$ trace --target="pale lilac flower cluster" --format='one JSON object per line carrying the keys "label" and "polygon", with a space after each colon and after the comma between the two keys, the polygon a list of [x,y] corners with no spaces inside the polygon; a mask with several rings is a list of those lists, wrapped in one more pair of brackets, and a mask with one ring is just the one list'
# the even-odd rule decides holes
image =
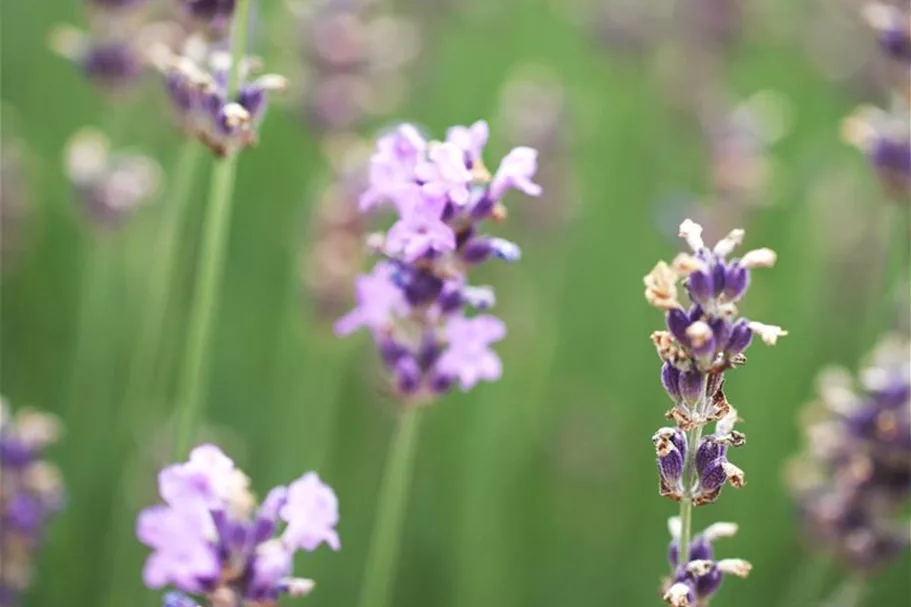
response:
{"label": "pale lilac flower cluster", "polygon": [[663,589],[667,602],[673,607],[699,607],[707,605],[712,596],[718,591],[725,575],[744,577],[748,575],[752,567],[749,562],[739,559],[727,559],[715,560],[714,555],[714,542],[718,539],[734,536],[739,528],[736,524],[724,522],[715,523],[693,537],[686,563],[680,563],[679,544],[681,529],[681,520],[677,516],[668,520],[668,526],[672,539],[668,553],[669,562],[674,575],[666,580]]}
{"label": "pale lilac flower cluster", "polygon": [[830,369],[820,374],[817,400],[805,412],[805,451],[791,463],[789,478],[804,528],[814,549],[828,551],[854,570],[868,570],[892,561],[908,548],[910,530],[907,521],[900,522],[902,512],[906,512],[911,496],[911,345],[906,338],[893,335],[883,339],[859,377],[859,386],[850,373],[842,369]]}
{"label": "pale lilac flower cluster", "polygon": [[119,227],[140,205],[150,202],[158,190],[161,179],[161,168],[151,159],[138,153],[125,151],[111,151],[109,140],[99,131],[86,127],[73,135],[67,144],[65,162],[67,174],[77,193],[81,211],[93,226],[104,228]]}
{"label": "pale lilac flower cluster", "polygon": [[236,0],[177,0],[184,15],[190,22],[193,28],[205,32],[209,35],[217,37],[225,35],[230,28],[236,5]]}
{"label": "pale lilac flower cluster", "polygon": [[501,360],[489,346],[505,337],[505,323],[490,314],[469,315],[465,312],[487,310],[495,303],[491,288],[469,286],[466,274],[474,267],[494,257],[509,262],[518,261],[521,252],[515,243],[481,233],[479,225],[487,219],[505,218],[504,196],[511,188],[536,197],[542,190],[532,179],[537,169],[537,151],[523,146],[512,149],[492,177],[483,164],[482,153],[488,138],[487,123],[480,121],[469,127],[451,127],[444,142],[427,140],[413,125],[402,125],[381,137],[370,163],[370,186],[359,199],[362,212],[389,206],[397,211],[398,219],[385,235],[372,235],[369,243],[382,257],[370,274],[360,276],[355,283],[357,307],[336,323],[336,331],[344,336],[362,327],[370,330],[384,361],[394,374],[394,387],[401,398],[409,402],[426,402],[449,390],[456,381],[463,390],[469,390],[480,380],[496,381],[501,375]]}
{"label": "pale lilac flower cluster", "polygon": [[143,579],[149,588],[174,587],[180,592],[165,596],[164,606],[195,605],[197,600],[186,595],[202,597],[207,607],[274,607],[282,595],[301,596],[310,593],[315,586],[312,580],[292,577],[293,557],[299,550],[312,551],[324,543],[336,551],[341,547],[335,527],[339,520],[337,499],[333,491],[312,471],[288,485],[273,488],[258,507],[248,488],[248,479],[223,452],[213,445],[203,445],[193,449],[187,462],[169,466],[161,471],[158,478],[159,492],[164,503],[145,509],[137,519],[137,537],[154,550],[143,569]]}
{"label": "pale lilac flower cluster", "polygon": [[[769,249],[751,250],[739,258],[727,259],[744,239],[744,230],[734,230],[710,249],[703,243],[701,226],[688,219],[680,225],[679,235],[686,240],[693,252],[678,255],[671,264],[660,261],[644,279],[646,301],[665,312],[667,330],[653,333],[652,339],[662,360],[661,379],[664,388],[674,405],[666,415],[676,425],[659,429],[652,438],[656,450],[660,494],[681,503],[681,513],[689,512],[692,507],[715,502],[726,483],[739,488],[744,484],[744,472],[728,460],[728,448],[743,446],[746,436],[733,429],[739,414],[728,402],[723,391],[725,372],[746,364],[744,354],[755,334],[770,345],[787,332],[778,327],[750,321],[740,316],[737,306],[747,291],[752,269],[774,266],[776,255]],[[750,564],[739,560],[712,562],[710,551],[703,550],[715,538],[704,535],[689,543],[689,562],[683,563],[671,553],[672,578],[665,586],[664,600],[674,607],[702,607],[718,589],[723,573],[748,574]],[[672,520],[672,536],[686,545],[691,530]],[[677,285],[681,280],[684,285],[690,303],[686,307],[678,300]],[[703,430],[711,423],[715,424],[714,432],[706,435]],[[709,529],[730,528],[728,524],[718,524]]]}
{"label": "pale lilac flower cluster", "polygon": [[863,15],[878,36],[881,50],[894,74],[894,93],[891,107],[885,110],[870,106],[861,106],[844,122],[842,134],[846,141],[857,147],[866,155],[871,166],[888,191],[905,203],[911,190],[911,22],[911,10],[905,2],[900,6],[873,1],[864,7]]}
{"label": "pale lilac flower cluster", "polygon": [[151,41],[162,33],[161,28],[154,24],[147,23],[143,9],[149,0],[85,0],[87,23],[86,31],[67,25],[57,26],[51,33],[49,41],[51,49],[78,65],[89,80],[105,93],[117,93],[129,88],[138,82],[146,66],[144,55]]}
{"label": "pale lilac flower cluster", "polygon": [[297,16],[303,63],[300,78],[303,112],[308,121],[326,131],[357,129],[366,119],[389,113],[400,101],[408,85],[403,70],[417,57],[420,47],[420,38],[415,24],[409,19],[392,14],[376,0],[305,0],[291,5]]}
{"label": "pale lilac flower cluster", "polygon": [[184,55],[176,55],[162,45],[155,48],[152,55],[156,67],[164,74],[171,104],[181,125],[188,136],[197,138],[219,156],[231,155],[257,143],[259,127],[265,116],[271,91],[283,91],[287,86],[287,80],[282,76],[270,73],[253,78],[252,73],[260,67],[258,59],[245,58],[240,69],[240,82],[238,92],[230,98],[227,91],[232,58],[228,52],[213,51],[199,38],[190,38]]}
{"label": "pale lilac flower cluster", "polygon": [[349,304],[351,284],[361,270],[365,255],[362,241],[366,222],[358,207],[359,196],[367,186],[367,166],[372,146],[365,140],[345,143],[344,148],[329,154],[331,173],[328,183],[320,187],[316,192],[310,224],[310,236],[301,256],[302,281],[315,302],[317,314],[322,317],[334,319],[344,311]]}
{"label": "pale lilac flower cluster", "polygon": [[48,522],[64,505],[64,491],[58,468],[43,459],[44,450],[58,439],[60,431],[57,418],[32,410],[22,409],[13,417],[5,401],[0,400],[0,564],[0,607],[17,607],[24,593],[32,584],[34,575],[33,568],[35,553],[41,546]]}

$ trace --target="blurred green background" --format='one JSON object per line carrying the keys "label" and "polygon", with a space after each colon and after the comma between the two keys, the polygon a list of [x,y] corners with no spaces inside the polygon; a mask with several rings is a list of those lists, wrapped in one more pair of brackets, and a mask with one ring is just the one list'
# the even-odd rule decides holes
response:
{"label": "blurred green background", "polygon": [[[505,150],[499,90],[517,65],[531,63],[548,67],[566,90],[559,154],[541,155],[564,173],[545,203],[572,213],[561,227],[542,231],[523,218],[525,200],[514,198],[505,232],[524,247],[519,266],[485,268],[474,282],[493,284],[512,335],[500,345],[505,378],[436,404],[424,417],[394,603],[397,607],[658,606],[658,581],[666,572],[667,519],[676,507],[658,496],[650,439],[669,403],[658,381],[659,362],[647,337],[663,320],[643,299],[642,275],[681,248],[665,230],[685,215],[689,201],[706,201],[702,213],[723,213],[724,200],[711,203],[710,152],[686,105],[704,81],[675,44],[687,44],[641,20],[635,26],[652,36],[645,45],[624,39],[634,25],[617,25],[608,45],[594,33],[582,7],[555,0],[469,0],[439,4],[414,0],[397,8],[420,19],[424,50],[409,76],[410,94],[393,115],[371,122],[365,133],[399,118],[414,121],[441,135],[446,127],[488,117],[492,122],[491,167]],[[147,275],[157,262],[151,245],[164,198],[138,212],[121,231],[98,232],[85,223],[62,168],[63,145],[72,133],[86,124],[107,127],[114,142],[148,152],[170,173],[180,143],[156,79],[128,98],[110,101],[93,90],[74,67],[47,50],[46,36],[56,22],[84,23],[79,2],[6,2],[2,6],[2,124],[4,139],[24,145],[29,204],[20,247],[5,269],[2,292],[2,391],[14,405],[30,404],[62,415],[67,436],[52,452],[69,484],[70,504],[51,529],[29,607],[150,605],[139,575],[146,550],[133,539],[134,513],[154,500],[155,470],[166,461],[176,357],[183,347],[186,313],[208,173],[199,175],[180,246],[181,270],[173,288],[157,388],[128,427],[116,423]],[[748,367],[728,377],[727,395],[744,417],[749,443],[734,459],[747,473],[748,485],[695,512],[697,529],[719,519],[739,522],[740,535],[717,546],[720,556],[748,558],[755,566],[749,580],[728,580],[713,606],[778,606],[807,563],[783,479],[783,465],[800,443],[795,413],[813,395],[815,373],[828,362],[853,366],[893,319],[881,302],[888,223],[906,220],[892,210],[860,155],[839,140],[838,123],[860,101],[882,98],[866,81],[862,53],[870,50],[870,35],[847,7],[765,0],[747,3],[742,40],[707,62],[731,100],[772,90],[788,125],[765,157],[774,168],[760,203],[732,216],[746,220],[747,247],[769,246],[779,251],[779,267],[756,274],[744,313],[788,328],[791,334],[775,348],[753,347]],[[243,466],[260,492],[314,468],[340,495],[342,551],[323,550],[302,558],[297,571],[319,582],[308,606],[355,604],[382,466],[394,421],[367,335],[337,340],[301,280],[301,265],[313,234],[313,194],[328,172],[318,133],[302,121],[292,101],[269,112],[259,147],[242,155],[207,403],[210,434]],[[299,41],[277,38],[286,9],[281,2],[260,2],[260,33],[252,50],[285,62]],[[908,556],[875,577],[869,605],[907,605],[911,591]],[[105,279],[86,308],[81,294],[101,269]],[[823,588],[832,590],[841,574],[832,567]],[[675,7],[641,2],[663,16]],[[81,325],[90,339],[75,339]]]}

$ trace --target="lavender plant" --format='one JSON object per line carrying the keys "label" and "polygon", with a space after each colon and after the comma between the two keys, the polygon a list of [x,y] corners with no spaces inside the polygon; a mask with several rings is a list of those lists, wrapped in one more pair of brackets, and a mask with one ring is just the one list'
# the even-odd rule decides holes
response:
{"label": "lavender plant", "polygon": [[291,577],[294,554],[299,551],[313,551],[324,543],[336,551],[341,547],[335,527],[339,520],[337,499],[334,492],[313,471],[305,474],[287,486],[274,487],[258,507],[248,488],[249,480],[218,447],[208,444],[193,449],[187,462],[168,466],[158,476],[159,492],[164,503],[145,509],[137,518],[137,537],[154,551],[146,561],[142,577],[149,588],[175,587],[178,591],[164,596],[164,607],[194,607],[198,601],[190,596],[202,596],[205,607],[274,607],[282,596],[302,596],[310,593],[316,584],[310,579]]}
{"label": "lavender plant", "polygon": [[92,128],[84,128],[72,136],[66,147],[66,168],[68,177],[78,193],[83,213],[94,228],[107,229],[119,226],[141,205],[151,201],[158,189],[161,179],[161,171],[157,163],[144,155],[128,151],[112,151],[109,139],[101,132]]}
{"label": "lavender plant", "polygon": [[255,128],[264,115],[269,90],[283,87],[286,81],[282,77],[268,76],[247,83],[245,54],[251,0],[238,0],[234,13],[229,58],[220,60],[216,58],[212,72],[200,72],[189,57],[175,58],[159,62],[167,72],[173,102],[179,113],[185,112],[191,126],[200,128],[192,131],[220,157],[213,171],[198,265],[198,289],[193,295],[183,368],[178,387],[178,432],[174,447],[181,456],[192,442],[192,436],[200,415],[208,371],[209,344],[214,325],[215,313],[222,277],[237,162],[237,152],[255,141]]}
{"label": "lavender plant", "polygon": [[253,77],[251,73],[261,65],[256,58],[238,59],[236,89],[229,93],[229,77],[232,72],[232,57],[230,53],[215,51],[199,39],[193,38],[184,54],[178,56],[162,45],[154,49],[154,63],[165,77],[169,98],[179,123],[189,137],[197,138],[218,156],[232,155],[258,142],[257,131],[266,113],[270,92],[285,90],[288,81],[281,75],[269,74]]}
{"label": "lavender plant", "polygon": [[889,72],[895,76],[890,80],[894,91],[890,109],[881,109],[871,106],[861,106],[843,124],[843,137],[864,152],[869,162],[886,189],[906,204],[911,188],[911,93],[911,9],[905,4],[898,5],[881,2],[870,2],[864,6],[863,16],[876,32],[881,50],[888,64]]}
{"label": "lavender plant", "polygon": [[407,86],[402,72],[416,57],[420,48],[420,39],[416,25],[411,20],[391,13],[374,0],[318,0],[288,3],[297,18],[297,25],[302,43],[302,72],[300,78],[302,112],[309,122],[322,131],[335,132],[356,128],[369,118],[386,113],[399,102]]}
{"label": "lavender plant", "polygon": [[303,284],[315,301],[317,314],[325,318],[336,318],[347,307],[352,283],[360,271],[365,255],[362,239],[367,219],[358,210],[358,198],[367,186],[367,163],[371,150],[368,143],[359,140],[345,143],[343,149],[330,154],[331,171],[330,182],[320,187],[317,194],[312,215],[309,241],[301,254],[301,275]]}
{"label": "lavender plant", "polygon": [[228,33],[236,8],[237,0],[177,0],[180,10],[195,30],[206,33],[210,37],[222,37]]}
{"label": "lavender plant", "polygon": [[[741,559],[713,561],[712,548],[713,540],[734,533],[736,526],[720,522],[694,538],[691,531],[693,507],[715,502],[726,483],[738,488],[744,485],[744,472],[728,460],[728,450],[745,444],[745,435],[734,429],[739,414],[727,401],[723,389],[726,372],[745,365],[745,352],[755,335],[770,346],[786,333],[782,328],[749,320],[739,315],[738,305],[749,287],[751,270],[774,266],[776,254],[768,248],[749,251],[740,258],[727,258],[744,239],[744,230],[734,230],[710,249],[703,243],[701,226],[688,219],[681,224],[680,233],[693,252],[679,254],[670,265],[662,261],[644,278],[646,301],[665,312],[667,331],[656,331],[651,336],[662,361],[661,383],[674,404],[665,416],[676,425],[659,429],[652,438],[656,450],[660,494],[680,504],[680,519],[671,519],[672,542],[670,551],[671,577],[663,584],[664,600],[673,607],[703,607],[718,590],[724,573],[745,577],[751,566]],[[687,308],[678,300],[677,284],[682,280],[690,302]],[[714,424],[714,433],[705,433],[707,425]]]}
{"label": "lavender plant", "polygon": [[505,323],[487,312],[495,302],[492,288],[470,286],[467,276],[472,269],[492,258],[513,262],[518,260],[521,252],[516,244],[480,232],[484,220],[506,218],[505,195],[512,188],[537,197],[542,189],[531,180],[536,172],[536,151],[526,147],[513,148],[492,176],[483,164],[482,153],[488,138],[488,125],[481,120],[470,127],[451,127],[445,141],[428,141],[413,125],[404,124],[380,137],[370,164],[370,186],[359,199],[362,211],[392,206],[399,217],[386,233],[369,236],[369,245],[380,258],[371,273],[357,278],[355,285],[356,307],[336,323],[336,332],[343,336],[362,328],[369,330],[388,372],[391,389],[401,406],[398,430],[387,462],[361,596],[361,607],[382,607],[388,603],[404,510],[404,500],[413,459],[419,409],[458,385],[465,392],[481,381],[496,381],[502,373],[501,361],[490,345],[506,337]]}
{"label": "lavender plant", "polygon": [[789,482],[808,541],[812,549],[835,556],[847,570],[866,576],[897,558],[909,546],[909,523],[904,516],[911,497],[911,346],[905,336],[889,335],[881,340],[857,381],[845,369],[831,368],[818,375],[818,397],[804,411],[805,449],[789,465]]}
{"label": "lavender plant", "polygon": [[85,0],[87,23],[86,31],[67,25],[59,25],[52,30],[49,41],[52,49],[62,56],[74,62],[94,85],[107,94],[117,94],[133,87],[139,80],[146,66],[145,54],[150,46],[166,33],[163,29],[146,21],[145,7],[149,4],[148,0]]}
{"label": "lavender plant", "polygon": [[59,471],[54,465],[44,460],[43,451],[58,439],[61,430],[56,418],[34,410],[22,409],[14,416],[5,401],[0,399],[0,564],[0,607],[17,607],[34,580],[33,566],[36,552],[41,546],[48,523],[64,506],[64,490]]}

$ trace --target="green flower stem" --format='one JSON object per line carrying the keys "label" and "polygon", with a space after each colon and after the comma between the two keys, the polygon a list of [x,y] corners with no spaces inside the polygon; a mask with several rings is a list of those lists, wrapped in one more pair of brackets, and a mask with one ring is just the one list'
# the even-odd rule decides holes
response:
{"label": "green flower stem", "polygon": [[[152,265],[141,315],[138,335],[128,370],[123,406],[118,409],[119,420],[116,425],[120,442],[116,455],[112,486],[113,506],[112,510],[116,528],[127,528],[133,515],[125,489],[125,477],[130,460],[128,447],[136,421],[135,416],[147,402],[155,382],[155,374],[160,353],[166,313],[178,255],[177,243],[196,174],[206,149],[195,140],[187,139],[179,151],[172,174],[173,179],[162,204],[164,209],[156,230]],[[126,603],[124,587],[131,578],[127,573],[136,560],[130,558],[129,548],[135,540],[131,537],[128,545],[116,534],[109,534],[106,551],[111,574],[107,605],[121,605]]]}
{"label": "green flower stem", "polygon": [[[176,459],[184,458],[189,449],[202,409],[204,390],[209,368],[208,354],[214,326],[229,232],[231,208],[237,164],[236,153],[217,162],[213,171],[196,279],[197,285],[191,304],[186,351],[177,394],[178,415],[174,448]],[[228,99],[233,98],[238,88],[241,64],[246,46],[248,19],[250,0],[238,0],[233,25],[231,65],[228,84]]]}
{"label": "green flower stem", "polygon": [[697,447],[702,435],[702,426],[698,425],[687,433],[687,451],[683,469],[684,495],[680,502],[680,512],[681,530],[678,545],[678,564],[685,565],[688,561],[689,550],[692,534],[692,517],[693,503],[691,491],[696,479],[695,458]]}
{"label": "green flower stem", "polygon": [[161,204],[165,207],[156,233],[153,255],[154,262],[151,269],[135,350],[129,366],[123,411],[127,414],[142,403],[153,383],[157,360],[160,351],[163,328],[177,256],[177,241],[198,167],[205,151],[202,145],[191,138],[184,142],[177,159],[172,185],[166,200]]}
{"label": "green flower stem", "polygon": [[361,588],[360,607],[386,607],[390,601],[394,577],[399,556],[408,491],[415,457],[419,422],[421,411],[415,407],[408,407],[401,414],[386,463],[380,491],[379,500]]}

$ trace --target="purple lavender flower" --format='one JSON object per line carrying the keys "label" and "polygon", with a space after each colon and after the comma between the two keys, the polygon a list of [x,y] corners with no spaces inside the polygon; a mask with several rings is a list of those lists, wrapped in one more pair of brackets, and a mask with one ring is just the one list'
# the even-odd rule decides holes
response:
{"label": "purple lavender flower", "polygon": [[472,175],[466,167],[465,152],[453,143],[442,143],[431,146],[427,158],[415,167],[415,178],[422,184],[421,188],[424,195],[431,200],[447,201],[456,206],[463,206],[469,202],[469,185],[472,179]]}
{"label": "purple lavender flower", "polygon": [[64,503],[64,492],[58,469],[42,459],[44,450],[58,438],[60,431],[56,418],[32,410],[22,409],[13,417],[4,400],[0,400],[0,563],[0,607],[15,607],[32,581],[35,554],[42,544],[46,527],[53,516],[60,511]]}
{"label": "purple lavender flower", "polygon": [[863,15],[867,22],[877,33],[881,49],[888,57],[901,63],[907,68],[911,65],[911,11],[905,6],[901,7],[878,2],[870,2],[864,7]]}
{"label": "purple lavender flower", "polygon": [[195,601],[184,595],[200,595],[213,607],[228,605],[243,607],[273,607],[282,595],[300,596],[309,593],[315,587],[311,580],[291,577],[294,553],[300,550],[313,551],[323,542],[337,551],[341,546],[334,526],[338,523],[338,505],[334,492],[313,473],[307,473],[287,487],[275,487],[258,508],[248,488],[248,478],[214,445],[203,445],[193,449],[187,462],[166,467],[159,475],[159,491],[164,503],[145,509],[137,518],[137,537],[154,550],[146,562],[142,577],[149,588],[174,587],[181,592],[165,596],[165,606],[174,607],[195,606]]}
{"label": "purple lavender flower", "polygon": [[257,143],[258,131],[267,111],[269,94],[274,91],[281,91],[287,88],[287,79],[276,74],[266,74],[251,79],[251,72],[258,62],[246,57],[240,69],[241,78],[238,92],[234,99],[227,99],[228,76],[232,65],[229,53],[205,50],[207,65],[203,67],[188,56],[176,55],[163,45],[158,45],[152,53],[153,61],[165,79],[172,106],[181,125],[189,136],[196,137],[211,149],[216,155],[225,156],[234,154]]}
{"label": "purple lavender flower", "polygon": [[[716,400],[715,396],[720,390],[724,371],[743,364],[745,360],[743,353],[750,345],[754,336],[771,345],[788,333],[779,327],[739,318],[737,304],[747,292],[751,270],[773,266],[777,257],[771,249],[750,250],[740,258],[728,260],[727,256],[743,241],[743,230],[735,230],[709,250],[701,240],[702,227],[688,219],[680,225],[680,234],[692,248],[693,254],[679,254],[670,265],[662,261],[645,277],[646,299],[652,305],[665,311],[667,330],[654,332],[651,339],[664,363],[661,374],[664,389],[675,403],[675,408],[668,414],[685,430],[720,419],[728,413],[723,400]],[[691,303],[685,308],[677,298],[677,282],[682,278]]]}
{"label": "purple lavender flower", "polygon": [[403,191],[409,193],[416,185],[415,170],[419,160],[426,154],[427,142],[413,125],[403,124],[378,139],[376,152],[369,161],[369,186],[360,197],[360,210],[367,211],[396,200]]}
{"label": "purple lavender flower", "polygon": [[686,498],[692,500],[694,505],[703,505],[716,500],[725,484],[729,483],[736,487],[743,487],[744,473],[727,459],[727,447],[741,447],[745,442],[745,436],[732,428],[739,417],[735,409],[729,408],[727,414],[717,422],[714,433],[700,438],[694,456],[695,472],[688,487],[684,478],[684,465],[690,446],[686,433],[678,428],[665,427],[658,430],[652,438],[656,451],[660,482],[659,487],[660,494],[675,501]]}
{"label": "purple lavender flower", "polygon": [[357,307],[335,325],[338,333],[344,335],[359,327],[370,328],[398,394],[411,402],[426,402],[449,390],[457,380],[464,391],[470,389],[480,380],[494,381],[501,376],[501,361],[489,346],[505,336],[505,324],[491,315],[473,316],[466,312],[490,309],[495,299],[490,289],[469,286],[466,276],[470,269],[491,258],[515,262],[521,255],[516,244],[479,233],[480,224],[487,218],[506,216],[502,199],[509,187],[537,195],[541,189],[531,182],[535,169],[534,150],[519,147],[508,155],[494,179],[483,166],[482,149],[487,137],[487,123],[479,122],[470,127],[450,128],[447,143],[427,142],[413,126],[403,125],[380,137],[371,165],[371,184],[360,200],[363,211],[390,204],[398,211],[399,219],[385,235],[377,234],[368,239],[373,249],[384,256],[372,274],[360,277],[356,283]]}
{"label": "purple lavender flower", "polygon": [[114,93],[125,90],[138,82],[144,71],[143,49],[137,45],[141,38],[135,31],[116,36],[100,36],[94,33],[88,33],[66,25],[55,27],[50,36],[50,46],[58,54],[68,59],[80,67],[89,80],[105,92]]}
{"label": "purple lavender flower", "polygon": [[235,10],[236,0],[178,0],[179,5],[194,27],[215,36],[222,36],[228,32]]}
{"label": "purple lavender flower", "polygon": [[453,126],[447,132],[446,142],[454,145],[463,152],[463,161],[466,167],[470,170],[483,166],[482,153],[489,139],[489,127],[485,121],[478,121],[469,127],[463,126]]}
{"label": "purple lavender flower", "polygon": [[[728,460],[728,449],[745,444],[745,435],[733,429],[739,415],[726,399],[723,389],[726,372],[745,365],[744,353],[755,335],[770,345],[787,333],[779,327],[749,321],[739,317],[737,306],[748,289],[751,269],[773,266],[777,256],[769,248],[749,251],[740,258],[727,259],[744,238],[744,230],[734,230],[711,249],[703,243],[701,226],[688,219],[680,225],[679,235],[686,241],[694,253],[678,255],[671,264],[660,261],[644,279],[646,301],[665,312],[666,331],[653,332],[652,339],[663,362],[660,374],[661,385],[675,405],[666,415],[676,426],[660,428],[652,438],[656,451],[660,494],[680,503],[680,517],[671,519],[670,528],[674,540],[670,551],[672,575],[664,585],[664,600],[673,607],[704,607],[719,587],[724,573],[746,576],[750,569],[749,563],[736,559],[714,562],[711,543],[723,529],[729,536],[737,528],[727,524],[717,525],[691,538],[692,507],[713,503],[727,483],[739,488],[744,485],[744,472]],[[689,297],[689,305],[685,306],[678,300],[677,283],[682,280]],[[715,422],[715,432],[706,435],[705,427]],[[681,552],[687,556],[686,563],[677,557]]]}
{"label": "purple lavender flower", "polygon": [[412,263],[422,258],[439,256],[454,251],[456,247],[456,237],[452,229],[441,220],[447,202],[445,198],[434,196],[428,201],[416,187],[411,189],[407,198],[400,198],[398,203],[400,218],[389,230],[386,236],[385,247],[388,256],[400,258],[405,262]]}
{"label": "purple lavender flower", "polygon": [[837,557],[849,568],[862,571],[879,567],[897,558],[909,545],[907,525],[899,522],[896,513],[906,510],[911,494],[911,347],[906,338],[887,336],[877,347],[868,366],[860,375],[860,390],[847,370],[831,369],[820,374],[817,400],[807,408],[806,451],[792,462],[789,469],[792,490],[804,528],[814,549],[825,551]]}
{"label": "purple lavender flower", "polygon": [[900,108],[894,112],[889,112],[870,106],[862,106],[843,122],[842,135],[845,140],[855,146],[865,154],[871,166],[887,190],[898,197],[901,202],[907,202],[907,197],[911,190],[911,119],[906,111]]}
{"label": "purple lavender flower", "polygon": [[664,600],[673,607],[697,607],[707,605],[712,596],[718,591],[725,575],[732,575],[743,578],[747,576],[752,568],[749,562],[739,559],[714,560],[714,542],[718,539],[734,536],[739,528],[734,523],[715,523],[694,537],[690,545],[688,557],[685,563],[680,562],[679,543],[681,532],[681,519],[674,517],[668,520],[668,527],[672,537],[672,541],[669,550],[669,559],[673,574],[664,584]]}
{"label": "purple lavender flower", "polygon": [[440,357],[438,363],[438,370],[442,375],[458,378],[461,387],[465,392],[474,387],[478,380],[496,381],[500,378],[502,371],[501,361],[495,352],[489,348],[492,343],[502,340],[506,334],[505,324],[499,319],[490,315],[481,315],[473,318],[455,317],[450,319],[445,330],[448,348]]}
{"label": "purple lavender flower", "polygon": [[150,201],[157,191],[161,180],[161,171],[157,164],[148,157],[130,152],[111,152],[109,141],[101,132],[91,128],[85,128],[73,135],[67,145],[65,162],[68,176],[78,194],[85,215],[93,225],[104,229],[120,226],[140,206]]}
{"label": "purple lavender flower", "polygon": [[355,280],[355,292],[358,306],[336,322],[335,331],[340,335],[347,335],[363,327],[378,332],[392,328],[395,317],[405,317],[408,312],[408,305],[402,290],[394,281],[397,271],[393,264],[380,262],[374,268],[371,274],[358,276]]}
{"label": "purple lavender flower", "polygon": [[407,92],[408,84],[403,72],[418,55],[421,44],[419,31],[413,20],[390,13],[387,5],[369,0],[309,0],[288,4],[297,16],[293,37],[300,40],[301,73],[294,81],[300,81],[302,113],[310,124],[326,134],[357,130],[367,119],[388,114],[401,102]]}

